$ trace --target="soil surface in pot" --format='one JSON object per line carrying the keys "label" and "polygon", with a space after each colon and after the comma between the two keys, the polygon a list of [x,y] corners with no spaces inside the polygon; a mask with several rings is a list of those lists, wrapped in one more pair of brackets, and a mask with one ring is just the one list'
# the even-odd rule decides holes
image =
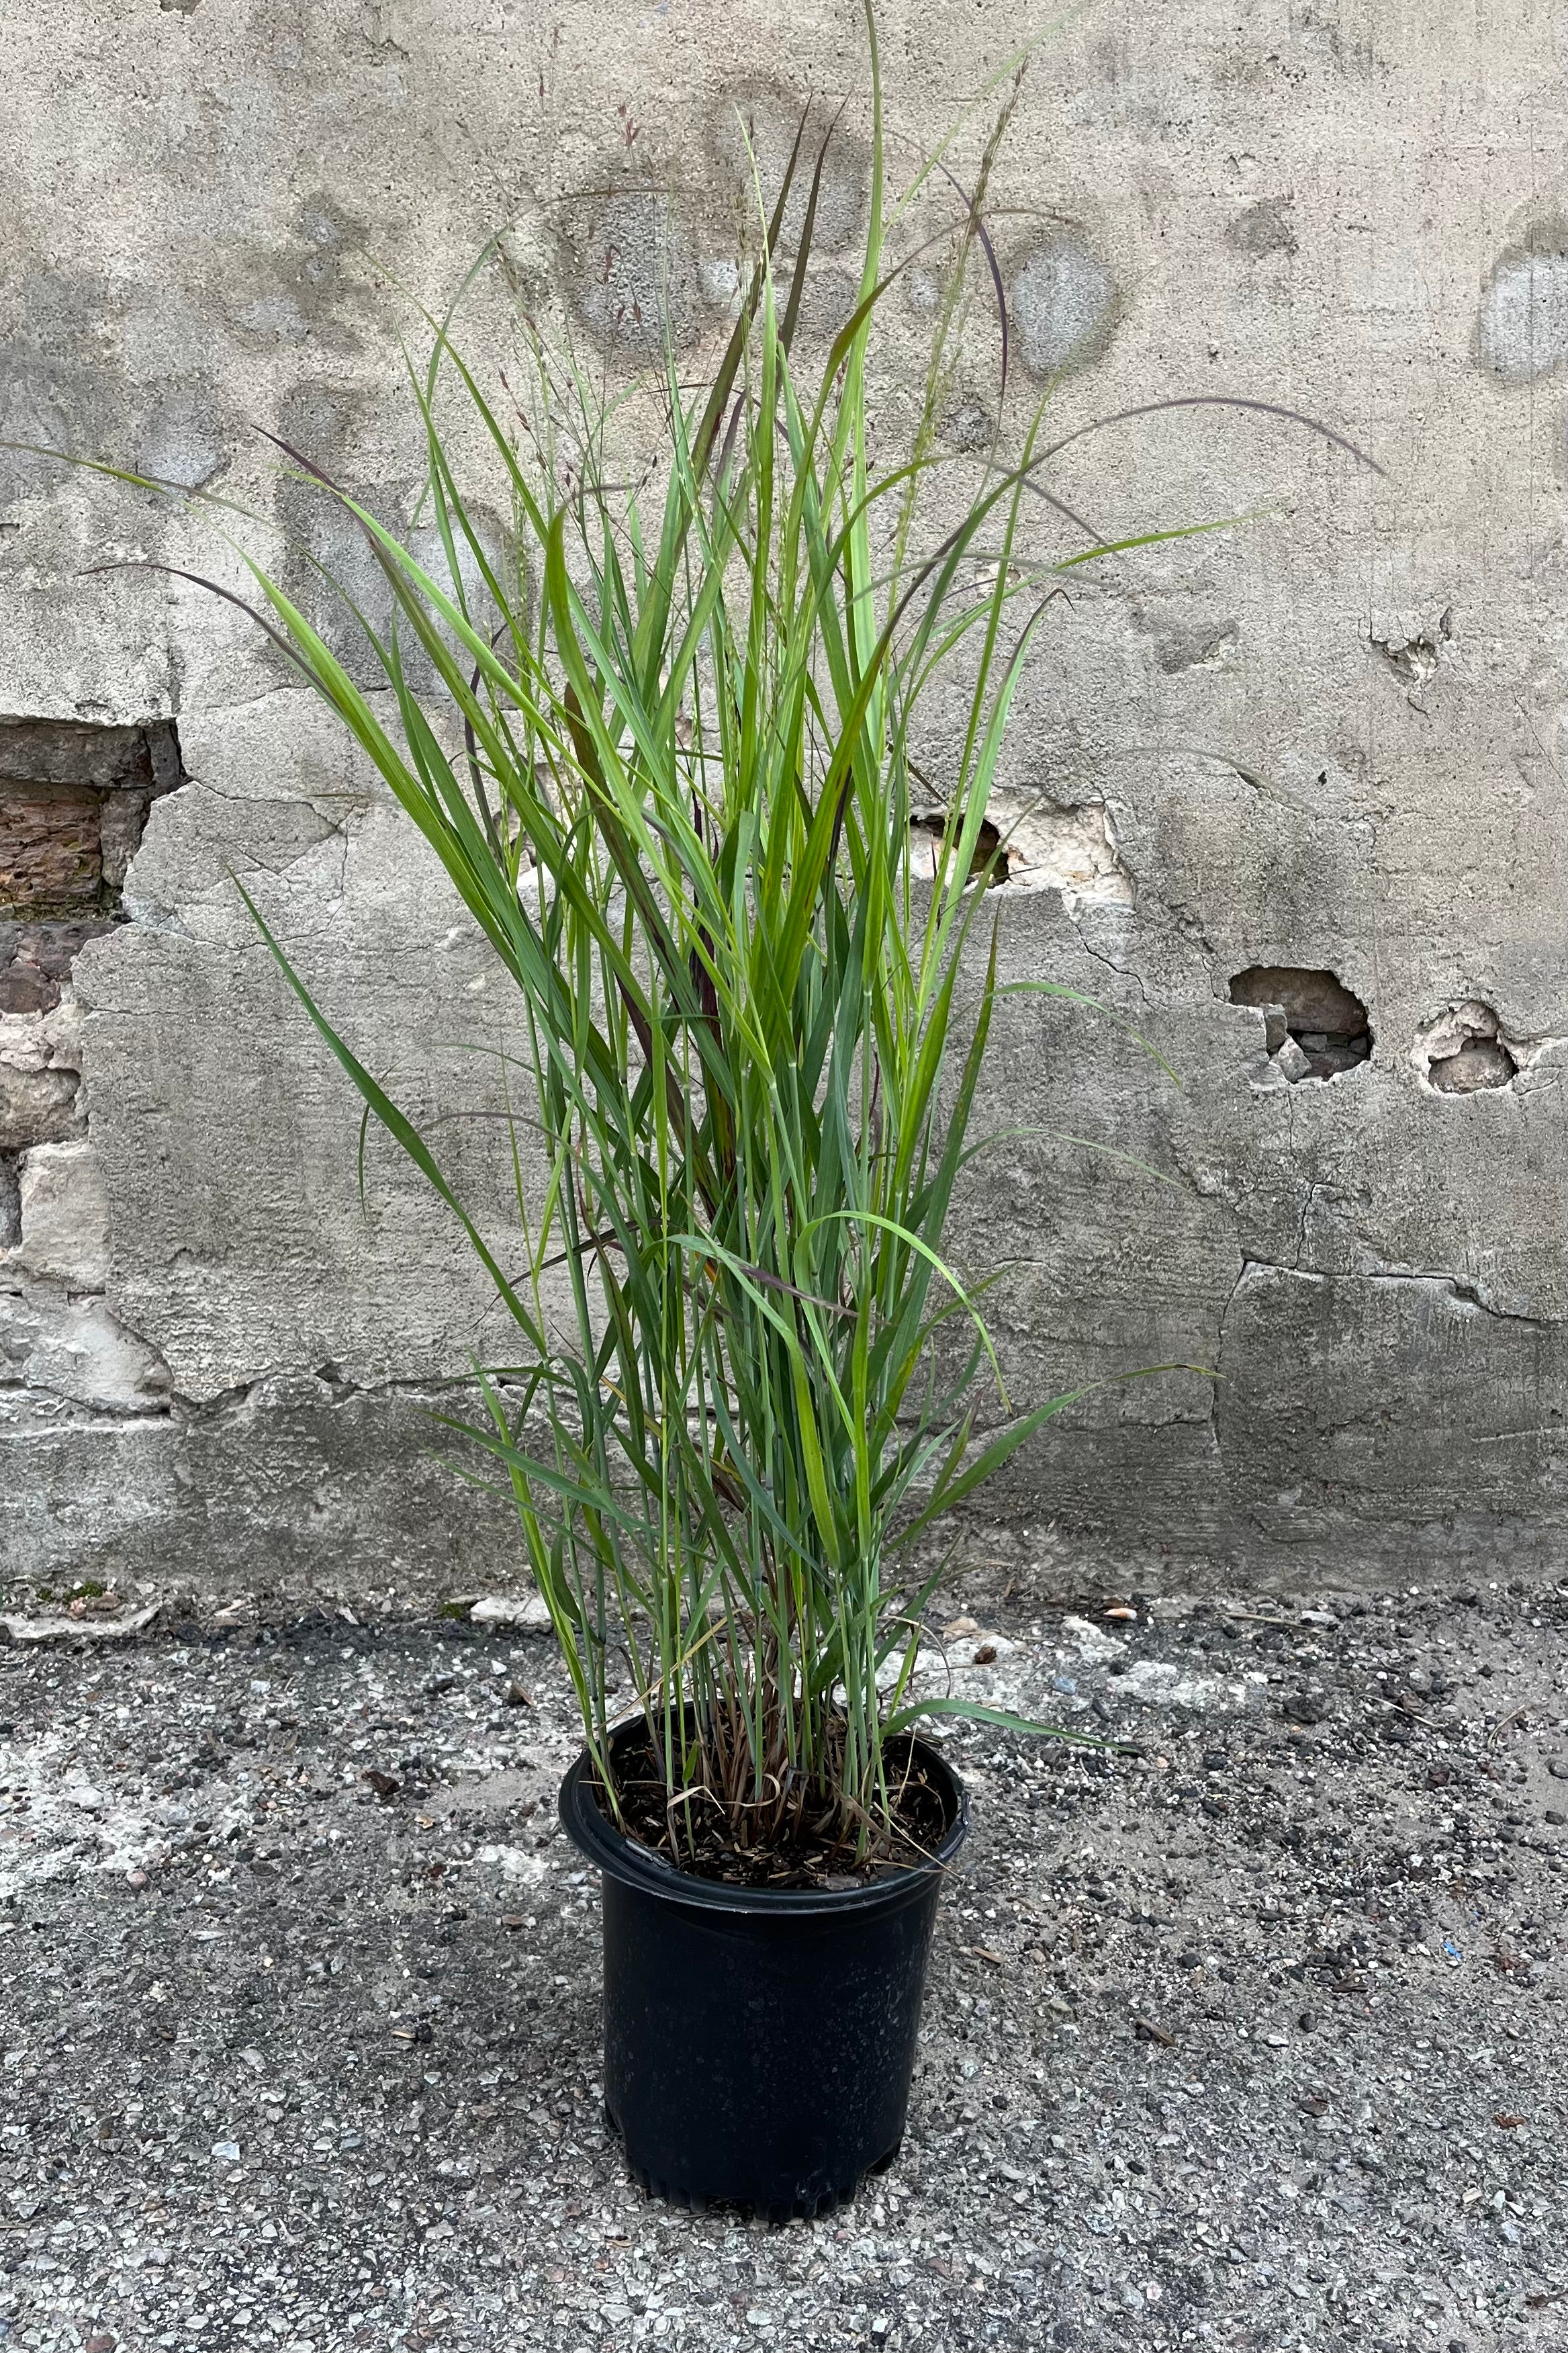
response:
{"label": "soil surface in pot", "polygon": [[[904,1740],[889,1744],[885,1750],[893,1820],[868,1841],[868,1852],[858,1862],[852,1843],[837,1836],[843,1814],[831,1794],[806,1807],[799,1831],[773,1832],[771,1824],[739,1831],[715,1799],[696,1798],[671,1810],[659,1762],[644,1728],[616,1743],[617,1786],[625,1828],[633,1838],[692,1876],[732,1884],[784,1889],[829,1889],[859,1885],[886,1869],[916,1865],[931,1855],[950,1825],[942,1790],[928,1773],[917,1746]],[[602,1787],[595,1785],[600,1808],[613,1820]]]}

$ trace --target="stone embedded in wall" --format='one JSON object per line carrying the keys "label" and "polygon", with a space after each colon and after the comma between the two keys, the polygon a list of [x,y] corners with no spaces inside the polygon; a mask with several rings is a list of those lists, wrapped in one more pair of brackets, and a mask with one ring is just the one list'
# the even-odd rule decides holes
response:
{"label": "stone embedded in wall", "polygon": [[0,1267],[0,1387],[17,1386],[95,1410],[121,1415],[163,1413],[169,1410],[171,1384],[168,1369],[156,1351],[120,1324],[100,1296],[71,1296],[54,1284],[31,1282],[14,1265]]}
{"label": "stone embedded in wall", "polygon": [[17,1152],[33,1145],[68,1139],[85,1133],[85,1112],[80,1092],[80,1020],[78,1008],[68,997],[46,1013],[0,1014],[0,1151]]}
{"label": "stone embedded in wall", "polygon": [[1082,365],[1099,355],[1109,341],[1118,315],[1117,288],[1111,274],[1079,230],[1064,229],[1036,248],[1015,274],[1008,293],[1008,306],[1018,350],[1025,365],[1037,376],[1049,376],[1070,365]]}
{"label": "stone embedded in wall", "polygon": [[110,1235],[109,1204],[96,1153],[90,1142],[80,1139],[33,1146],[20,1155],[18,1168],[21,1238],[10,1262],[26,1275],[77,1292],[102,1292],[110,1272]]}
{"label": "stone embedded in wall", "polygon": [[1531,382],[1568,362],[1568,222],[1555,218],[1533,230],[1523,245],[1508,248],[1498,258],[1483,291],[1477,331],[1477,347],[1481,363],[1507,382]]}
{"label": "stone embedded in wall", "polygon": [[[1373,1039],[1366,1007],[1327,968],[1251,966],[1231,977],[1228,993],[1231,1003],[1253,1008],[1265,1013],[1267,1044],[1279,1076],[1294,1084],[1309,1080],[1327,1080],[1356,1070],[1370,1058]],[[1281,1022],[1286,1035],[1275,1043]]]}
{"label": "stone embedded in wall", "polygon": [[26,1060],[7,1055],[5,1032],[16,1023],[0,1021],[0,1152],[16,1153],[38,1144],[63,1141],[81,1133],[80,1082],[77,1070]]}
{"label": "stone embedded in wall", "polygon": [[1441,1092],[1465,1093],[1509,1085],[1516,1074],[1516,1066],[1507,1050],[1499,1043],[1479,1039],[1468,1039],[1453,1055],[1432,1063],[1428,1073],[1431,1084]]}
{"label": "stone embedded in wall", "polygon": [[111,918],[76,923],[18,923],[0,920],[0,1014],[43,1014],[60,1003],[62,989],[68,984],[75,957],[85,944],[113,927]]}
{"label": "stone embedded in wall", "polygon": [[1411,1058],[1426,1083],[1440,1093],[1461,1095],[1508,1087],[1549,1040],[1523,1040],[1505,1036],[1498,1012],[1479,999],[1455,1001],[1419,1026]]}

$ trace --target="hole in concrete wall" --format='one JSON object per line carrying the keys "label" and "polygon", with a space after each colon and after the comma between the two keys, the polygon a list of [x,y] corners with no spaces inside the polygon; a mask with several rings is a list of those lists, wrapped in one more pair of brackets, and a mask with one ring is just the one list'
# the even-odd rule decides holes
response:
{"label": "hole in concrete wall", "polygon": [[1408,688],[1418,692],[1424,690],[1436,675],[1439,661],[1439,646],[1429,637],[1418,635],[1405,641],[1373,640],[1373,647],[1395,676]]}
{"label": "hole in concrete wall", "polygon": [[1436,1092],[1464,1094],[1508,1087],[1546,1041],[1517,1039],[1505,1035],[1498,1013],[1481,1000],[1455,1001],[1419,1026],[1411,1055],[1425,1082]]}
{"label": "hole in concrete wall", "polygon": [[[975,880],[990,860],[993,886],[1005,882],[1022,892],[1058,891],[1070,915],[1085,903],[1131,907],[1136,899],[1132,879],[1121,861],[1106,807],[1097,801],[1066,807],[1047,806],[1003,791],[992,798],[970,874]],[[937,849],[945,827],[945,812],[938,806],[917,811],[911,818],[916,850],[915,871],[930,881],[934,876]]]}
{"label": "hole in concrete wall", "polygon": [[1309,1079],[1324,1080],[1355,1070],[1370,1057],[1373,1039],[1366,1007],[1327,968],[1252,966],[1235,976],[1229,985],[1230,1001],[1264,1011],[1268,1050],[1277,1070],[1293,1084]]}
{"label": "hole in concrete wall", "polygon": [[0,1013],[44,1014],[57,1006],[80,945],[121,920],[121,895],[129,861],[140,841],[152,802],[182,781],[178,745],[173,723],[156,721],[141,726],[99,726],[79,722],[0,718]]}
{"label": "hole in concrete wall", "polygon": [[[924,810],[910,818],[913,870],[917,879],[934,881],[941,853],[939,849],[946,829],[946,813],[939,808]],[[1009,880],[1008,851],[1000,849],[1001,836],[998,827],[988,818],[982,820],[976,847],[972,858],[969,879],[972,882],[989,871],[989,887],[994,887]]]}

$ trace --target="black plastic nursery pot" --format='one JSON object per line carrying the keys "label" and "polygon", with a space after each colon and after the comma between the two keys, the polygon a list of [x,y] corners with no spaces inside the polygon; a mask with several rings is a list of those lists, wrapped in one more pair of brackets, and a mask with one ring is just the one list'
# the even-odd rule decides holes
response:
{"label": "black plastic nursery pot", "polygon": [[[886,1872],[855,1887],[820,1891],[750,1889],[687,1875],[621,1833],[601,1810],[585,1752],[564,1778],[560,1818],[575,1846],[603,1873],[605,2106],[635,2176],[648,2190],[682,2204],[730,2200],[777,2220],[815,2215],[850,2197],[864,2174],[890,2163],[901,2140],[919,2028],[927,1958],[942,1879],[968,1830],[963,1787],[935,1749],[917,1743],[921,1760],[943,1796],[948,1826],[929,1863]],[[643,1730],[640,1717],[612,1734],[612,1749]]]}

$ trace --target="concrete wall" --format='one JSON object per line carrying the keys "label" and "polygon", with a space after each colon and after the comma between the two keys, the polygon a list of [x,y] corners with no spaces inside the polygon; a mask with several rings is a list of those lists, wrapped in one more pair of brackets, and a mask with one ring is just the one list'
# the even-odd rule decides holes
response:
{"label": "concrete wall", "polygon": [[[1206,1578],[1345,1583],[1559,1560],[1568,1513],[1567,915],[1561,624],[1568,236],[1558,166],[1562,28],[1544,0],[1459,12],[1322,0],[1089,9],[1030,68],[992,195],[1014,331],[1005,446],[1047,381],[1063,426],[1176,391],[1238,391],[1312,411],[1378,455],[1385,478],[1264,417],[1189,411],[1117,427],[1065,457],[1054,486],[1103,533],[1267,508],[1239,530],[1085,571],[1044,632],[1016,706],[1005,811],[1027,811],[996,906],[1005,966],[1097,995],[1105,1018],[1015,998],[999,1021],[987,1117],[1052,1131],[1007,1144],[972,1184],[955,1240],[975,1267],[1013,1261],[996,1321],[1016,1399],[1167,1358],[1218,1369],[1101,1387],[994,1499],[1005,1549],[1137,1584]],[[504,1231],[507,1170],[485,1060],[458,1049],[508,1035],[494,975],[405,829],[235,610],[139,557],[233,575],[224,546],[163,503],[16,450],[0,454],[0,711],[32,723],[0,741],[0,1544],[11,1573],[479,1587],[515,1558],[505,1511],[436,1462],[425,1406],[503,1337],[451,1231],[389,1147],[373,1138],[361,1208],[355,1103],[285,992],[231,887],[240,872],[364,1057],[431,1119],[467,1194]],[[737,233],[736,98],[773,158],[806,90],[848,100],[805,316],[818,338],[838,319],[863,202],[865,47],[854,7],[662,0],[539,10],[507,0],[11,0],[0,34],[6,87],[26,92],[1,160],[0,433],[200,482],[271,519],[258,543],[296,580],[357,558],[257,429],[277,433],[405,518],[421,472],[396,342],[503,224],[506,260],[475,290],[469,335],[494,351],[513,294],[550,306],[614,371],[666,320],[694,372],[723,337]],[[881,17],[895,168],[1020,35],[1011,0],[928,0]],[[999,338],[979,287],[946,430],[954,448],[984,443],[996,414]],[[877,406],[889,448],[906,427],[931,283],[912,270]],[[1330,1020],[1317,981],[1230,987],[1258,968],[1332,975],[1363,1011]],[[1172,1087],[1121,1024],[1156,1042],[1183,1082]],[[1041,508],[1041,552],[1082,542]],[[1073,1137],[1154,1163],[1159,1183]]]}

